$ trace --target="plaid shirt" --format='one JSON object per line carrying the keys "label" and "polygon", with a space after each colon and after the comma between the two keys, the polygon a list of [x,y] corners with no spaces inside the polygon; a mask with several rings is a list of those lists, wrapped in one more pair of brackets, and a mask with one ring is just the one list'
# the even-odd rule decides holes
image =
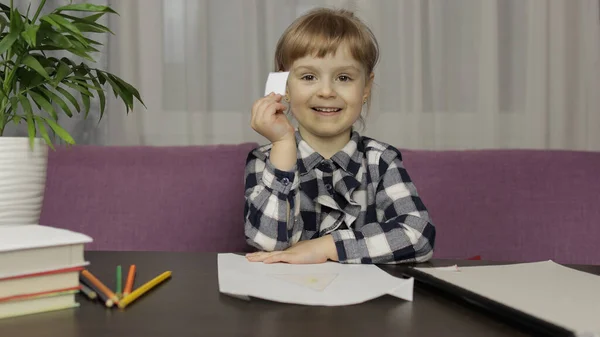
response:
{"label": "plaid shirt", "polygon": [[327,160],[309,146],[296,131],[297,153],[298,159],[295,167],[288,172],[276,169],[269,160],[271,144],[262,146],[254,150],[248,155],[245,171],[245,236],[249,244],[263,251],[284,250],[296,242],[332,234],[340,263],[379,263],[424,262],[432,257],[436,231],[427,211],[403,165],[401,154],[397,148],[360,135],[353,130],[350,140],[343,149]]}

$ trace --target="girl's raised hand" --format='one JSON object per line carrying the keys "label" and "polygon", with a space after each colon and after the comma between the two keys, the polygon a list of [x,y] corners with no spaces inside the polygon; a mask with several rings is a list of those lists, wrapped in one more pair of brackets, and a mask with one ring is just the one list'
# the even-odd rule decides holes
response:
{"label": "girl's raised hand", "polygon": [[257,132],[266,138],[272,143],[275,143],[284,140],[290,140],[294,142],[294,134],[295,130],[284,113],[287,108],[281,103],[282,95],[272,93],[257,100],[253,105],[252,110],[251,127]]}

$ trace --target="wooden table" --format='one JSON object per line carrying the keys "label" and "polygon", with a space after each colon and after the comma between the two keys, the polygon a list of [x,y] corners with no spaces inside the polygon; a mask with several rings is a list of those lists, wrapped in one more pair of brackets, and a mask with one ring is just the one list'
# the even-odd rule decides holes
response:
{"label": "wooden table", "polygon": [[[410,302],[387,296],[358,305],[343,307],[312,307],[277,303],[256,299],[248,302],[220,294],[218,290],[217,267],[217,255],[213,253],[116,252],[86,252],[86,257],[90,262],[89,270],[114,289],[115,266],[121,263],[125,275],[130,264],[137,264],[136,286],[167,270],[174,272],[172,278],[124,309],[107,309],[98,302],[91,302],[82,295],[76,296],[82,305],[78,308],[0,320],[0,336],[40,337],[49,336],[73,337],[118,336],[136,337],[171,336],[233,336],[289,337],[298,336],[378,336],[526,336],[522,332],[487,315],[415,286],[414,301]],[[436,266],[453,264],[466,265],[485,264],[479,261],[446,261],[434,260],[430,264]],[[384,270],[399,276],[405,266],[384,266]],[[600,275],[600,266],[573,266],[579,269]]]}

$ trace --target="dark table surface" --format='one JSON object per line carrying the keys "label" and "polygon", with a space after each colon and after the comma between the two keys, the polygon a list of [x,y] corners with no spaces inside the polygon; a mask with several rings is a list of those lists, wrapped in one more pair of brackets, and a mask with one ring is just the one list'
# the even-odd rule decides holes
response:
{"label": "dark table surface", "polygon": [[[245,301],[220,294],[218,290],[217,253],[114,252],[86,252],[86,257],[90,262],[89,270],[114,289],[115,269],[118,264],[122,265],[124,278],[131,263],[137,266],[136,287],[167,270],[173,271],[172,278],[162,284],[124,309],[108,309],[98,302],[87,300],[82,294],[76,295],[81,306],[77,308],[0,320],[0,336],[58,336],[65,337],[80,336],[84,337],[107,336],[147,337],[156,336],[259,336],[263,337],[302,336],[368,336],[525,336],[526,334],[479,311],[415,286],[414,300],[410,302],[387,296],[361,304],[342,307],[313,307],[278,303],[255,299]],[[423,265],[440,266],[453,264],[464,265],[490,264],[479,261],[435,260]],[[404,266],[385,266],[381,268],[394,275],[401,276]],[[571,266],[578,269],[600,275],[600,266]]]}

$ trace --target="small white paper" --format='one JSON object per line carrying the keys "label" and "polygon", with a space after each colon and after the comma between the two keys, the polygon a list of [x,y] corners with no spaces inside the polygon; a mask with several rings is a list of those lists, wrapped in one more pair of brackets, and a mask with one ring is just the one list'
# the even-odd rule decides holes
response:
{"label": "small white paper", "polygon": [[353,265],[330,262],[319,264],[298,265],[281,263],[273,264],[265,264],[261,262],[249,262],[243,255],[229,254],[218,254],[218,279],[220,292],[239,298],[247,299],[251,297],[260,298],[276,302],[306,305],[337,306],[358,304],[388,294],[409,301],[413,299],[414,278],[406,279],[398,278],[391,275],[374,265]]}
{"label": "small white paper", "polygon": [[288,76],[289,76],[289,72],[270,72],[265,87],[265,96],[269,95],[272,92],[278,94],[285,95],[286,88]]}

